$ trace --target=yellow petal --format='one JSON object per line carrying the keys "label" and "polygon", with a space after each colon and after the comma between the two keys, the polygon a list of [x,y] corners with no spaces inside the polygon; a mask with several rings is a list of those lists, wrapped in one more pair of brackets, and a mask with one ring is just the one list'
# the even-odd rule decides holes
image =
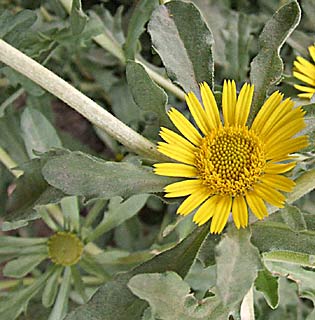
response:
{"label": "yellow petal", "polygon": [[266,206],[264,202],[258,194],[254,191],[248,191],[245,196],[247,203],[254,215],[260,220],[267,216],[268,216],[268,214]]}
{"label": "yellow petal", "polygon": [[177,213],[181,215],[186,215],[190,213],[196,208],[209,197],[209,193],[207,189],[205,188],[203,189],[201,189],[192,194],[186,199],[183,202],[177,210]]}
{"label": "yellow petal", "polygon": [[281,94],[277,91],[276,91],[266,100],[262,107],[259,111],[254,120],[252,125],[252,129],[259,133],[261,132],[261,130],[271,115],[274,111],[279,105],[283,97],[283,94]]}
{"label": "yellow petal", "polygon": [[295,84],[294,86],[297,90],[301,90],[300,91],[314,94],[315,92],[315,88],[304,86]]}
{"label": "yellow petal", "polygon": [[243,196],[238,196],[234,198],[232,208],[232,212],[233,218],[235,225],[238,229],[246,227],[248,223],[248,211],[247,206],[245,200]]}
{"label": "yellow petal", "polygon": [[306,136],[301,136],[299,137],[287,140],[282,142],[281,145],[277,145],[272,148],[267,150],[266,155],[266,159],[273,159],[283,157],[299,150],[307,146],[308,144],[308,140]]}
{"label": "yellow petal", "polygon": [[270,131],[282,118],[285,115],[290,112],[293,108],[294,104],[292,100],[288,99],[286,99],[275,108],[273,112],[265,122],[265,123],[262,127],[259,133],[261,137],[262,136],[268,136]]}
{"label": "yellow petal", "polygon": [[313,64],[302,57],[298,56],[294,62],[294,67],[300,72],[312,78],[314,78],[315,76],[315,67]]}
{"label": "yellow petal", "polygon": [[200,85],[202,99],[209,124],[209,126],[211,129],[220,127],[221,126],[221,122],[219,113],[216,101],[213,94],[211,90],[206,82],[205,82]]}
{"label": "yellow petal", "polygon": [[295,182],[288,178],[284,176],[280,175],[268,174],[264,174],[259,180],[272,188],[287,192],[291,192],[295,185]]}
{"label": "yellow petal", "polygon": [[315,80],[299,72],[295,71],[293,71],[293,76],[298,79],[312,86],[315,86]]}
{"label": "yellow petal", "polygon": [[225,80],[223,85],[222,100],[222,106],[224,121],[225,125],[232,125],[234,124],[235,114],[235,109],[237,97],[236,94],[236,86],[234,81],[232,80],[233,81],[228,80],[228,81]]}
{"label": "yellow petal", "polygon": [[160,135],[166,142],[180,146],[182,148],[187,150],[188,151],[195,152],[196,148],[196,147],[184,138],[178,134],[166,128],[162,127],[161,128]]}
{"label": "yellow petal", "polygon": [[208,126],[207,117],[205,111],[198,100],[194,93],[191,92],[186,95],[186,102],[191,113],[197,125],[200,129],[203,134],[206,135],[210,132],[211,129],[209,125]]}
{"label": "yellow petal", "polygon": [[216,205],[218,201],[220,196],[216,195],[214,196],[213,196],[202,204],[194,216],[193,221],[200,226],[207,222],[215,213],[216,211]]}
{"label": "yellow petal", "polygon": [[154,164],[154,173],[158,175],[168,176],[173,177],[184,177],[191,178],[196,177],[198,173],[196,168],[192,166],[187,165],[178,163],[157,163],[159,164]]}
{"label": "yellow petal", "polygon": [[168,111],[168,115],[170,119],[178,130],[190,141],[195,145],[200,145],[202,138],[198,131],[196,129],[184,116],[184,115],[174,108],[171,108],[169,112]]}
{"label": "yellow petal", "polygon": [[245,125],[250,111],[250,106],[251,106],[254,89],[254,88],[255,87],[245,83],[242,88],[239,94],[236,105],[235,110],[235,124],[241,125]]}
{"label": "yellow petal", "polygon": [[296,166],[296,162],[294,162],[283,164],[269,162],[266,164],[265,171],[266,173],[273,174],[279,174],[287,172],[291,170]]}
{"label": "yellow petal", "polygon": [[260,197],[269,203],[279,208],[283,208],[284,206],[285,197],[284,195],[273,188],[270,187],[262,183],[254,185],[254,189],[258,196]]}
{"label": "yellow petal", "polygon": [[221,233],[227,222],[229,215],[231,211],[232,201],[232,197],[228,196],[221,196],[218,198],[218,202],[217,202],[215,215],[213,216],[210,229],[210,233],[218,234]]}
{"label": "yellow petal", "polygon": [[308,47],[309,52],[314,62],[315,62],[315,46],[313,45],[312,45]]}
{"label": "yellow petal", "polygon": [[195,158],[194,153],[180,148],[180,146],[174,144],[170,144],[162,142],[159,142],[157,147],[158,151],[166,155],[171,158],[184,163],[194,165],[195,161]]}
{"label": "yellow petal", "polygon": [[173,183],[169,185],[164,188],[164,191],[168,193],[165,197],[179,197],[188,195],[193,193],[204,188],[201,181],[197,179],[192,179],[194,180],[186,180],[178,182]]}

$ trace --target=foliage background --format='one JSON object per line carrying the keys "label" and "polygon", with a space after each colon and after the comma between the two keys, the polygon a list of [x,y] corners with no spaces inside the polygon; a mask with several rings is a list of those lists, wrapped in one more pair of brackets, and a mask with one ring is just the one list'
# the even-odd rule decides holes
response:
{"label": "foliage background", "polygon": [[[297,99],[291,67],[297,54],[308,58],[307,47],[314,43],[315,21],[315,3],[311,0],[297,1],[195,0],[191,2],[173,1],[161,6],[158,1],[81,1],[75,1],[69,16],[66,9],[71,1],[2,1],[0,5],[0,37],[62,77],[129,126],[152,141],[158,141],[159,126],[171,126],[165,112],[170,106],[175,106],[185,113],[186,109],[180,89],[197,91],[198,82],[207,81],[215,90],[219,102],[223,78],[236,79],[239,88],[246,80],[255,83],[256,93],[252,111],[257,112],[266,95],[278,89],[305,106],[311,146],[300,154],[300,163],[291,175],[299,181],[298,187],[289,197],[288,205],[262,222],[254,222],[249,229],[237,231],[230,225],[223,236],[208,235],[208,227],[196,229],[190,218],[182,218],[175,215],[178,203],[164,203],[161,192],[168,179],[154,176],[150,170],[152,159],[144,159],[132,153],[103,131],[93,126],[59,100],[5,65],[0,65],[0,145],[25,174],[17,180],[6,166],[0,164],[0,208],[3,222],[2,227],[6,235],[37,237],[52,234],[39,219],[41,209],[48,204],[57,203],[67,195],[77,196],[80,202],[81,221],[87,219],[89,211],[98,200],[103,202],[102,210],[86,232],[91,232],[109,216],[121,213],[122,218],[112,219],[94,243],[103,250],[97,258],[100,266],[110,274],[90,301],[78,308],[78,299],[71,299],[67,320],[90,319],[240,319],[240,307],[245,295],[254,286],[255,319],[313,319],[314,283],[314,196],[314,106],[308,101]],[[47,319],[48,310],[41,305],[39,292],[20,319]],[[132,211],[132,196],[147,194],[145,204]],[[41,263],[31,275],[36,278],[47,266]],[[179,87],[161,82],[161,78],[168,77]],[[149,67],[153,82],[142,65]],[[3,262],[9,257],[0,251]],[[2,290],[2,297],[7,297],[7,290]],[[246,300],[243,306],[250,309]]]}

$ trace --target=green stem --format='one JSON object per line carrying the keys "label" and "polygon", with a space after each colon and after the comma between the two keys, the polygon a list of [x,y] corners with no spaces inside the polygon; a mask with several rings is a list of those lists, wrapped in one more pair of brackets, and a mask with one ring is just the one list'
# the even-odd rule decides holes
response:
{"label": "green stem", "polygon": [[130,150],[144,157],[161,161],[167,161],[167,157],[158,152],[155,145],[145,138],[133,130],[75,88],[52,72],[10,45],[4,41],[0,39],[0,61],[11,67],[36,83],[63,101],[70,106],[96,126],[102,129],[125,146]]}

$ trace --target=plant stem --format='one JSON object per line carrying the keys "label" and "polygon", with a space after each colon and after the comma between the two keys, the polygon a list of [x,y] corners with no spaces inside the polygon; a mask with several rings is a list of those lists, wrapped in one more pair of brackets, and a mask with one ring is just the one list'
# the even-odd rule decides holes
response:
{"label": "plant stem", "polygon": [[167,158],[156,150],[156,146],[148,140],[133,130],[75,88],[52,72],[24,54],[7,43],[0,39],[0,60],[7,65],[19,72],[39,85],[66,103],[87,119],[92,123],[106,132],[124,145],[130,150],[140,155],[151,159],[165,161]]}

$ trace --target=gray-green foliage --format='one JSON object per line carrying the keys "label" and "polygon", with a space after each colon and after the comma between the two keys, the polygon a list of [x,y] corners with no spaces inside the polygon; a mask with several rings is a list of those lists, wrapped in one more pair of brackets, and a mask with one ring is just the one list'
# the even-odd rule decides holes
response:
{"label": "gray-green foliage", "polygon": [[[213,84],[213,66],[212,51],[213,39],[212,34],[197,8],[191,3],[187,3],[180,1],[173,1],[161,6],[154,11],[149,24],[149,31],[151,35],[154,48],[159,54],[165,66],[170,78],[181,86],[187,92],[194,91],[197,95],[199,91],[198,82],[207,81],[212,88]],[[191,29],[191,24],[195,26]]]}
{"label": "gray-green foliage", "polygon": [[[235,320],[240,318],[240,306],[247,293],[254,289],[255,316],[257,320],[313,320],[315,243],[314,186],[314,104],[295,98],[296,105],[304,104],[306,128],[301,133],[309,136],[310,145],[297,155],[298,165],[288,176],[295,179],[296,187],[287,195],[287,203],[283,209],[268,207],[270,216],[261,222],[251,215],[248,229],[238,230],[230,226],[220,235],[209,235],[209,225],[195,229],[190,215],[184,218],[175,216],[177,198],[164,204],[160,197],[164,187],[178,180],[155,175],[149,159],[139,160],[124,147],[95,128],[104,145],[96,139],[92,127],[81,119],[63,112],[62,105],[31,81],[4,65],[0,65],[0,147],[5,150],[23,173],[17,180],[4,165],[0,165],[0,196],[4,230],[16,229],[41,216],[47,220],[50,216],[46,204],[59,204],[65,217],[64,227],[75,233],[81,232],[85,242],[94,241],[80,261],[80,267],[63,268],[59,266],[53,272],[41,261],[47,257],[46,238],[37,238],[31,224],[23,230],[30,237],[0,236],[0,262],[8,262],[2,271],[5,276],[21,278],[28,277],[36,279],[28,286],[18,285],[11,291],[0,291],[0,319],[47,319],[47,314],[41,312],[39,300],[51,313],[49,320],[59,320],[64,316],[69,320],[175,320],[196,319]],[[173,86],[199,94],[199,83],[206,80],[212,88],[219,89],[225,78],[235,79],[238,89],[249,79],[255,86],[251,117],[257,113],[268,95],[277,88],[288,96],[297,95],[291,84],[299,82],[289,75],[295,55],[302,54],[307,58],[307,48],[314,40],[314,0],[301,1],[302,15],[298,1],[196,0],[191,2],[175,0],[162,4],[156,0],[142,0],[135,2],[108,0],[94,6],[79,0],[70,1],[68,14],[59,1],[41,1],[41,9],[35,2],[27,4],[35,10],[23,9],[26,2],[20,1],[19,12],[15,14],[16,2],[4,1],[0,3],[0,37],[35,59],[71,83],[136,131],[152,140],[157,140],[160,126],[173,129],[166,112],[171,104],[188,115]],[[65,138],[60,128],[69,130],[76,138]],[[73,310],[65,315],[69,297]],[[152,205],[152,192],[159,205]],[[59,227],[50,217],[51,226]],[[93,285],[93,290],[86,285],[90,280]],[[44,277],[38,274],[45,269]],[[20,315],[28,307],[26,315]],[[87,273],[92,276],[82,278]],[[34,306],[29,301],[34,298]]]}

